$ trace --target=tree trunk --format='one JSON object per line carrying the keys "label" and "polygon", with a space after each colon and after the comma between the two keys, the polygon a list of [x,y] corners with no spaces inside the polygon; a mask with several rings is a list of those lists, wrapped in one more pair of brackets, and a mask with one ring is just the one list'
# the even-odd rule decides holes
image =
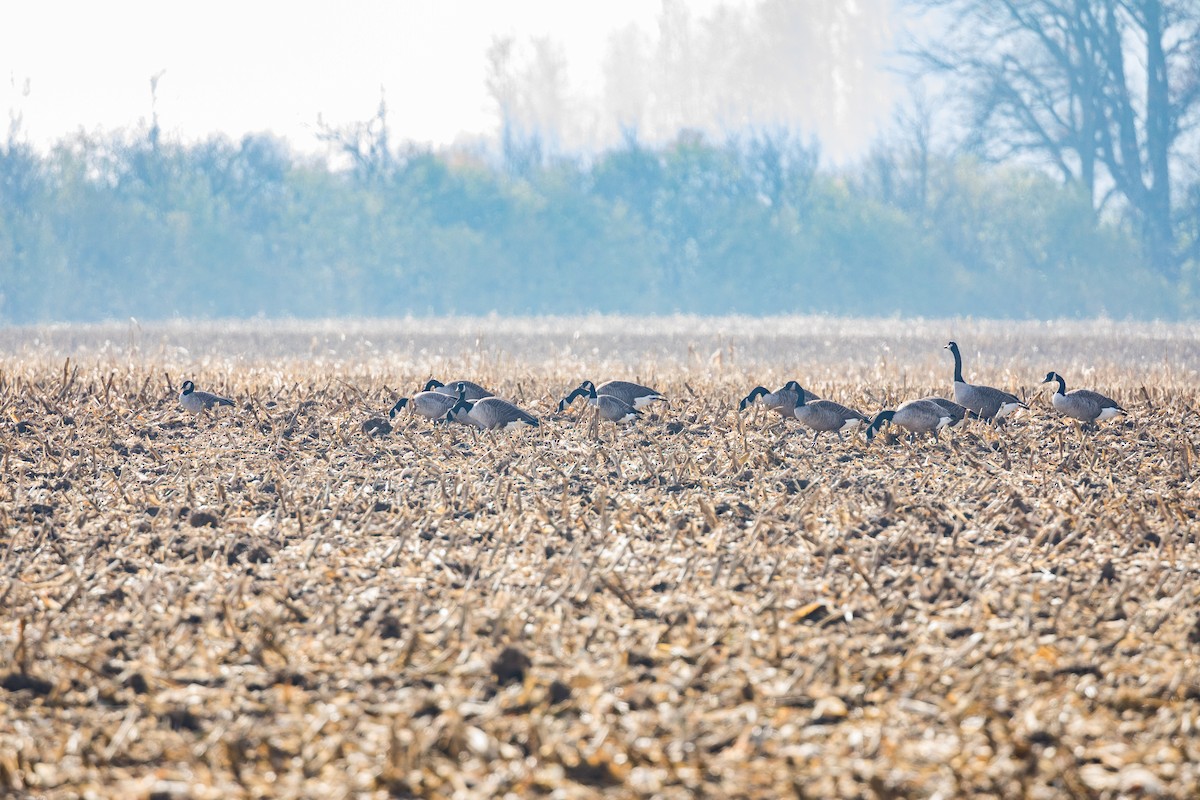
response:
{"label": "tree trunk", "polygon": [[1146,149],[1150,180],[1142,212],[1145,216],[1146,246],[1154,268],[1169,278],[1174,279],[1180,276],[1171,217],[1170,151],[1172,139],[1172,110],[1170,98],[1167,65],[1163,47],[1162,7],[1159,0],[1144,0],[1142,22],[1146,38],[1147,85],[1146,90]]}

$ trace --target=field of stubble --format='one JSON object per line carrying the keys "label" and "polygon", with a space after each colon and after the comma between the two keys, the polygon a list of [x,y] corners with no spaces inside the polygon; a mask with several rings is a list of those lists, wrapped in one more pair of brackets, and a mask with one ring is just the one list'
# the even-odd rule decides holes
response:
{"label": "field of stubble", "polygon": [[[1195,797],[1200,791],[1200,511],[1199,331],[1160,325],[716,319],[595,319],[160,326],[0,329],[0,795],[18,797],[666,797]],[[950,337],[962,343],[967,377],[1027,395],[1031,407],[998,432],[977,427],[930,442],[825,438],[813,449],[810,435],[764,411],[735,412],[748,388],[797,379],[818,394],[869,411],[951,387]],[[369,436],[362,425],[431,377],[476,379],[541,416],[540,429],[489,435],[401,416],[390,433]],[[585,407],[554,413],[555,401],[582,378],[645,381],[671,400],[633,428],[592,427]],[[1131,416],[1085,436],[1051,411],[1040,379],[1049,369],[1119,400]],[[214,419],[193,420],[177,408],[178,385],[188,378],[237,402]]]}

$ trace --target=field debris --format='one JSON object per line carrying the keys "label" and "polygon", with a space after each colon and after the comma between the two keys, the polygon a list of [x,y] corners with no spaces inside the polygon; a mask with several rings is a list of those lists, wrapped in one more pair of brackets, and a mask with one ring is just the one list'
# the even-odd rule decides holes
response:
{"label": "field debris", "polygon": [[[168,325],[151,344],[61,329],[0,343],[0,681],[0,795],[18,797],[645,797],[1200,797],[1200,543],[1199,429],[1198,333],[1111,324],[1061,329],[968,323],[828,329],[825,350],[807,339],[770,342],[754,322],[716,321],[717,334],[647,333],[605,343],[585,319],[568,348],[534,341],[532,323],[516,321],[432,342],[402,327],[371,332],[371,349],[316,324],[263,325],[252,347],[210,336],[212,351],[181,353]],[[1000,426],[943,431],[940,440],[853,436],[821,438],[759,406],[736,411],[747,385],[780,385],[797,374],[812,391],[871,412],[950,388],[942,344],[950,334],[972,347],[972,371],[1025,396],[1030,405]],[[387,424],[387,409],[436,374],[466,374],[540,416],[541,427],[492,433],[401,414]],[[652,384],[668,398],[626,426],[590,426],[588,413],[555,414],[555,404],[583,373]],[[1115,397],[1130,414],[1088,433],[1054,412],[1038,383],[1048,348],[1055,364]],[[239,400],[211,417],[186,415],[175,393],[183,375]]]}

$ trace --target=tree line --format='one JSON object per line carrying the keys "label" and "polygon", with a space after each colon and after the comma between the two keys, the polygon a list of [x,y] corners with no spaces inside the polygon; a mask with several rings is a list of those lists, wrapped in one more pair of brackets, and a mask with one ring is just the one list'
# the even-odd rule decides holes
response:
{"label": "tree line", "polygon": [[540,158],[535,138],[499,157],[387,144],[384,122],[329,134],[350,166],[335,169],[328,160],[296,156],[281,139],[257,135],[234,141],[218,136],[193,145],[162,140],[157,130],[70,138],[43,155],[13,136],[0,150],[0,320],[7,324],[121,318],[571,313],[795,313],[1011,317],[1094,316],[1175,317],[1194,314],[1194,285],[1170,280],[1151,268],[1133,230],[1096,213],[1086,195],[1032,168],[986,166],[968,157],[914,159],[901,148],[881,149],[856,169],[822,169],[816,146],[786,132],[762,132],[717,143],[685,133],[666,146],[648,147],[631,135],[623,146],[590,158]]}
{"label": "tree line", "polygon": [[[938,18],[906,53],[915,80],[937,76],[944,85],[938,98],[917,93],[867,157],[852,166],[829,166],[814,141],[783,124],[722,134],[676,127],[683,109],[738,94],[737,64],[769,72],[812,64],[830,76],[844,69],[833,48],[805,46],[850,29],[855,7],[830,9],[765,2],[706,21],[694,19],[680,0],[664,0],[658,41],[619,36],[607,66],[614,115],[628,121],[622,143],[583,153],[566,150],[560,133],[571,117],[561,54],[542,40],[526,64],[510,41],[498,40],[488,52],[488,86],[500,118],[495,145],[431,150],[393,136],[385,103],[361,124],[321,130],[328,157],[302,156],[270,134],[186,143],[163,137],[156,119],[131,131],[72,135],[43,153],[25,141],[17,115],[0,147],[0,324],[116,318],[584,313],[796,313],[1016,317],[1193,317],[1200,308],[1200,8],[1193,0],[907,0],[903,7]],[[771,109],[789,105],[777,85],[761,102]],[[811,107],[820,87],[792,100]]]}

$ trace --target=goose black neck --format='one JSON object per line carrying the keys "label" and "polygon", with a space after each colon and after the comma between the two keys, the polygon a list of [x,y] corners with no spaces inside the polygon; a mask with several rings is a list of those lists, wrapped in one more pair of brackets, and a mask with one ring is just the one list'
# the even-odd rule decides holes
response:
{"label": "goose black neck", "polygon": [[761,386],[756,386],[746,397],[741,400],[738,407],[739,411],[743,410],[753,403],[757,398],[767,394],[767,390]]}
{"label": "goose black neck", "polygon": [[430,379],[426,384],[423,391],[430,391],[439,388],[443,388],[444,384],[439,381],[435,379]]}
{"label": "goose black neck", "polygon": [[1052,373],[1052,378],[1057,381],[1059,394],[1066,395],[1066,387],[1065,380],[1062,376],[1057,373]]}
{"label": "goose black neck", "polygon": [[866,435],[868,440],[872,439],[876,432],[880,430],[884,421],[891,421],[895,413],[893,410],[885,410],[879,412],[867,428]]}
{"label": "goose black neck", "polygon": [[560,410],[564,409],[568,406],[571,405],[576,398],[586,395],[586,391],[581,388],[576,388],[569,393],[560,403]]}
{"label": "goose black neck", "polygon": [[400,398],[394,405],[389,412],[389,416],[394,418],[401,409],[404,408],[408,401],[408,398]]}
{"label": "goose black neck", "polygon": [[965,382],[962,375],[962,361],[959,349],[956,343],[951,342],[949,348],[954,359],[954,382],[959,383]]}
{"label": "goose black neck", "polygon": [[797,384],[794,388],[797,394],[796,408],[798,408],[806,405],[807,400],[806,399],[807,393],[804,388]]}
{"label": "goose black neck", "polygon": [[448,418],[463,411],[470,412],[474,404],[467,401],[461,394],[458,400],[448,413]]}

